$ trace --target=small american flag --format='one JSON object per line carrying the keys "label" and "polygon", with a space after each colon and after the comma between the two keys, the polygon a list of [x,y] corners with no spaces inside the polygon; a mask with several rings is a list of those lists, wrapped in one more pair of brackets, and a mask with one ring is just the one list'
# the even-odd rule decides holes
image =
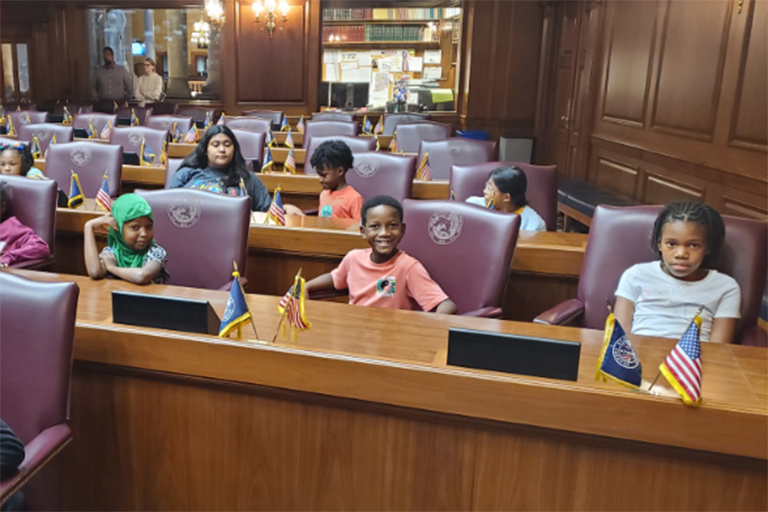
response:
{"label": "small american flag", "polygon": [[288,155],[284,163],[284,171],[289,172],[292,174],[296,174],[296,164],[294,154],[294,149],[291,147]]}
{"label": "small american flag", "polygon": [[417,175],[421,180],[426,181],[432,181],[433,178],[431,172],[431,168],[429,164],[429,158],[428,160],[429,153],[426,153],[424,157],[418,170]]}
{"label": "small american flag", "polygon": [[111,136],[112,130],[112,128],[111,121],[108,120],[106,124],[104,126],[100,134],[100,138],[102,139],[109,140]]}
{"label": "small american flag", "polygon": [[297,130],[301,133],[305,132],[304,131],[305,126],[304,122],[303,115],[302,115],[297,125]]}
{"label": "small american flag", "polygon": [[289,127],[287,134],[285,138],[284,144],[285,146],[290,148],[294,148],[295,146],[290,128]]}
{"label": "small american flag", "polygon": [[107,212],[111,212],[112,206],[112,201],[109,194],[108,179],[106,172],[103,176],[102,183],[98,191],[95,199],[97,204]]}
{"label": "small american flag", "polygon": [[702,371],[701,352],[699,334],[701,318],[697,315],[680,340],[659,368],[670,383],[681,396],[686,405],[696,406],[701,399],[702,381]]}
{"label": "small american flag", "polygon": [[187,143],[191,144],[197,142],[198,135],[196,125],[195,127],[194,122],[190,129],[185,136],[184,141]]}
{"label": "small american flag", "polygon": [[276,224],[282,226],[286,226],[285,212],[283,206],[280,193],[280,189],[279,187],[275,189],[274,197],[267,214],[268,219],[274,220]]}

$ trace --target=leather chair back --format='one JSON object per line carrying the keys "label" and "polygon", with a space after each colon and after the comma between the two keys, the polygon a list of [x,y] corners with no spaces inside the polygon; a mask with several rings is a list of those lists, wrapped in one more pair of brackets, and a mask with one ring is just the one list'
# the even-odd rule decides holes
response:
{"label": "leather chair back", "polygon": [[391,113],[389,114],[384,114],[383,135],[392,135],[399,124],[406,123],[416,123],[430,120],[430,114],[406,113]]}
{"label": "leather chair back", "polygon": [[232,132],[236,137],[240,146],[241,152],[246,161],[255,161],[262,162],[264,154],[264,147],[266,139],[266,132],[256,132],[237,129],[233,129]]}
{"label": "leather chair back", "polygon": [[256,132],[268,132],[271,128],[271,121],[268,119],[250,116],[232,117],[227,116],[224,120],[224,125],[229,127],[231,129],[235,129]]}
{"label": "leather chair back", "polygon": [[181,116],[187,116],[192,118],[193,122],[198,123],[204,123],[207,115],[209,115],[213,123],[215,113],[215,109],[211,108],[203,108],[198,106],[181,104],[176,104],[175,114]]}
{"label": "leather chair back", "polygon": [[404,123],[397,125],[396,129],[398,149],[406,153],[418,153],[421,141],[436,141],[445,140],[450,137],[452,128],[451,124],[432,122],[428,121],[418,122]]}
{"label": "leather chair back", "polygon": [[22,125],[18,130],[18,136],[19,140],[31,142],[33,137],[36,137],[40,145],[43,156],[53,136],[55,135],[57,144],[72,142],[74,130],[71,126],[65,126],[60,124],[46,123],[31,125]]}
{"label": "leather chair back", "polygon": [[155,239],[168,253],[167,269],[170,275],[168,284],[209,289],[220,289],[232,280],[233,261],[237,262],[241,275],[245,275],[247,247],[251,210],[250,197],[232,197],[203,191],[179,188],[153,191],[135,191],[145,198],[153,210]]}
{"label": "leather chair back", "polygon": [[174,123],[184,136],[191,128],[193,122],[192,118],[188,116],[170,115],[152,115],[146,120],[145,127],[167,131],[173,140],[174,132]]}
{"label": "leather chair back", "polygon": [[31,125],[36,124],[47,123],[48,113],[29,110],[15,111],[9,111],[8,114],[11,118],[16,132],[18,133],[21,126],[25,124]]}
{"label": "leather chair back", "polygon": [[346,174],[347,183],[363,196],[366,200],[377,195],[388,195],[402,202],[406,199],[411,197],[412,189],[416,166],[416,157],[400,155],[379,151],[369,151],[354,153],[354,166]]}
{"label": "leather chair back", "polygon": [[404,201],[404,219],[407,229],[399,247],[421,262],[432,277],[456,304],[458,314],[467,314],[483,308],[500,308],[520,225],[520,218],[516,215],[502,215],[466,204],[449,201],[409,200]]}
{"label": "leather chair back", "polygon": [[312,113],[311,121],[331,121],[350,122],[354,122],[354,114],[338,112],[322,112],[318,113]]}
{"label": "leather chair back", "polygon": [[[607,316],[606,301],[614,303],[616,289],[622,273],[634,264],[660,260],[650,246],[653,224],[662,206],[612,207],[598,206],[593,217],[580,277],[577,296],[585,305],[582,327],[602,329]],[[768,237],[768,223],[760,221],[730,216],[723,216],[727,236],[713,268],[732,277],[739,283],[742,295],[741,318],[735,339],[739,339],[741,331],[756,325],[766,276]]]}
{"label": "leather chair back", "polygon": [[284,115],[284,111],[266,110],[252,110],[243,112],[244,116],[264,118],[265,119],[269,119],[273,126],[279,126],[282,122]]}
{"label": "leather chair back", "polygon": [[132,111],[135,112],[137,118],[138,118],[140,126],[144,126],[148,117],[152,115],[153,108],[149,106],[142,107],[138,106],[119,106],[114,111],[118,118],[119,119],[130,119]]}
{"label": "leather chair back", "polygon": [[17,217],[20,222],[31,229],[48,244],[52,256],[54,254],[55,246],[55,222],[57,202],[57,183],[51,180],[34,180],[21,176],[12,176],[2,175],[0,181],[6,181],[11,193],[11,197],[9,209],[7,215]]}
{"label": "leather chair back", "polygon": [[504,162],[493,162],[464,166],[452,166],[450,177],[450,187],[457,201],[463,201],[472,196],[482,196],[487,181],[491,172],[500,167],[515,165],[523,171],[527,179],[527,196],[529,204],[544,220],[548,231],[555,231],[557,226],[557,169],[556,165],[542,166],[516,162],[508,161]]}
{"label": "leather chair back", "polygon": [[95,112],[91,112],[78,114],[70,112],[73,114],[73,128],[87,130],[89,125],[89,121],[91,121],[96,132],[96,138],[100,136],[102,130],[107,123],[110,122],[113,129],[117,127],[117,115],[113,114],[108,114]]}
{"label": "leather chair back", "polygon": [[108,177],[108,184],[111,198],[120,196],[121,184],[122,158],[123,151],[121,146],[94,142],[79,141],[66,144],[54,144],[50,148],[45,170],[46,176],[57,183],[57,187],[69,195],[71,170],[78,174],[83,193],[86,198],[95,198],[101,184],[103,176],[106,170]]}
{"label": "leather chair back", "polygon": [[33,281],[7,272],[0,272],[0,353],[0,415],[12,428],[23,443],[27,444],[43,431],[58,424],[65,424],[67,417],[76,311],[79,289],[74,282],[53,283]]}
{"label": "leather chair back", "polygon": [[316,136],[320,137],[325,136],[339,136],[356,137],[358,134],[359,122],[313,120],[305,122],[303,147],[308,149],[307,156],[312,154],[309,152],[311,137]]}
{"label": "leather chair back", "polygon": [[344,136],[320,136],[316,135],[307,146],[306,157],[304,167],[306,174],[316,174],[317,172],[310,162],[315,150],[324,142],[331,140],[338,140],[347,144],[354,155],[355,154],[361,152],[375,151],[376,142],[375,139],[368,137]]}
{"label": "leather chair back", "polygon": [[495,159],[496,149],[496,143],[488,141],[481,141],[459,137],[454,137],[439,141],[422,141],[417,162],[421,162],[425,153],[429,152],[429,161],[432,173],[433,179],[442,180],[449,179],[452,166],[457,165],[471,165],[488,162]]}
{"label": "leather chair back", "polygon": [[168,163],[166,168],[165,181],[164,187],[168,188],[171,180],[176,171],[180,168],[182,163],[184,159],[180,158],[169,158]]}
{"label": "leather chair back", "polygon": [[116,128],[112,131],[110,139],[110,144],[122,146],[123,152],[132,152],[140,156],[141,150],[142,140],[145,140],[149,147],[156,157],[154,166],[160,166],[159,161],[164,142],[168,141],[170,137],[169,133],[164,130],[159,130],[151,128],[139,126],[133,127],[122,127]]}

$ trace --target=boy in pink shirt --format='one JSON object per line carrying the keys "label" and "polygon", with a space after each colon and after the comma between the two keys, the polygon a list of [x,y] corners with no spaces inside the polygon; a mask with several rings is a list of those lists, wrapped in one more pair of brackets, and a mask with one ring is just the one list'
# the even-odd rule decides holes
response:
{"label": "boy in pink shirt", "polygon": [[319,209],[318,216],[332,218],[360,219],[360,212],[364,201],[362,196],[352,187],[346,183],[345,175],[353,165],[353,155],[348,145],[341,140],[329,140],[318,146],[311,157],[311,165],[315,168],[320,179],[323,190],[319,198]]}
{"label": "boy in pink shirt", "polygon": [[405,232],[402,207],[398,201],[388,196],[377,196],[366,201],[361,210],[362,222],[361,233],[372,248],[350,251],[337,268],[306,283],[305,289],[307,293],[317,290],[349,288],[350,304],[410,310],[414,309],[414,302],[423,310],[447,314],[455,314],[456,306],[433,280],[420,262],[397,248]]}

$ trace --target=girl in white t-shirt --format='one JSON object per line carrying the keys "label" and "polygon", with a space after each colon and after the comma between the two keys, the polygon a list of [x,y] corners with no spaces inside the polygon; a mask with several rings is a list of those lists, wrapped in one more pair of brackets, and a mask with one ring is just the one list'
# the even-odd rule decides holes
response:
{"label": "girl in white t-shirt", "polygon": [[528,206],[527,194],[527,178],[525,174],[519,167],[514,166],[498,167],[491,173],[484,189],[484,197],[476,196],[469,197],[465,202],[508,213],[514,213],[520,215],[521,219],[520,230],[533,231],[546,231],[546,225],[544,221],[534,209]]}
{"label": "girl in white t-shirt", "polygon": [[651,244],[662,260],[655,262],[638,264],[625,271],[620,280],[616,294],[615,315],[619,322],[633,334],[671,338],[681,338],[699,307],[703,307],[701,314],[702,321],[700,340],[722,343],[732,343],[741,304],[740,289],[736,281],[731,277],[706,268],[714,261],[724,240],[725,228],[721,215],[712,208],[699,202],[682,202],[669,203],[659,214],[654,225]]}

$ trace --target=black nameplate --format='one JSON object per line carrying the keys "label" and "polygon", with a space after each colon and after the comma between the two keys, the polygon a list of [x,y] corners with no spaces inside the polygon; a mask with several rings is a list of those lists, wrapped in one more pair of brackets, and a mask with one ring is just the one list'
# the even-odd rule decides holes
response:
{"label": "black nameplate", "polygon": [[112,291],[112,307],[114,323],[197,333],[218,335],[221,322],[209,302],[191,299],[163,296],[159,296],[120,291]]}
{"label": "black nameplate", "polygon": [[123,152],[123,165],[140,165],[140,160],[138,154],[134,152]]}
{"label": "black nameplate", "polygon": [[461,329],[449,329],[447,365],[556,379],[574,381],[578,380],[578,373],[581,343],[573,342]]}
{"label": "black nameplate", "polygon": [[80,128],[74,128],[74,131],[73,136],[76,138],[88,138],[88,133],[86,129]]}

